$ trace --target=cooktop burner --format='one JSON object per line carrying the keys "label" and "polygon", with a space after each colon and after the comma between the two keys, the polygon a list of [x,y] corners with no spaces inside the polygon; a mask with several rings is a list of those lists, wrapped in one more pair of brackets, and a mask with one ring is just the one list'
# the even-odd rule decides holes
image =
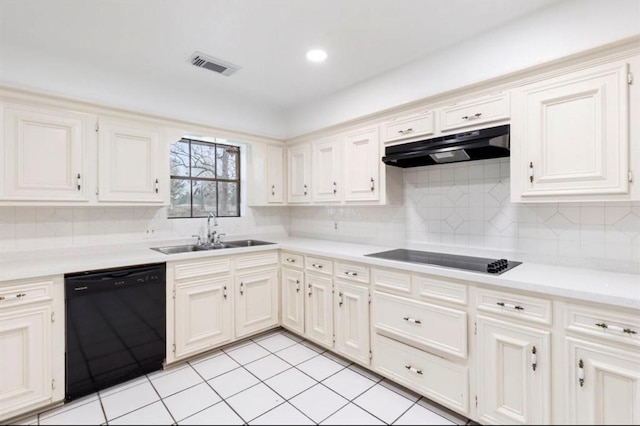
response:
{"label": "cooktop burner", "polygon": [[510,261],[506,259],[495,259],[456,255],[441,253],[402,249],[396,249],[382,252],[367,254],[364,256],[374,257],[389,260],[414,263],[435,265],[452,268],[498,275],[521,264],[521,262]]}

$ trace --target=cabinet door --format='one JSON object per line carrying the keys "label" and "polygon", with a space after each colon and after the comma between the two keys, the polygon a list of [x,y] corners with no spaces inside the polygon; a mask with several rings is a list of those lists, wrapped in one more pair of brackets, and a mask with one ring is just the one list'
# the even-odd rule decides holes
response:
{"label": "cabinet door", "polygon": [[337,352],[345,356],[359,361],[365,364],[370,364],[369,304],[369,291],[368,287],[346,283],[341,281],[336,281],[335,288],[335,330],[336,342],[335,344]]}
{"label": "cabinet door", "polygon": [[282,278],[282,284],[281,288],[282,294],[282,324],[290,329],[304,335],[304,272],[287,268],[281,268]]}
{"label": "cabinet door", "polygon": [[118,202],[163,203],[169,177],[168,150],[161,146],[160,129],[147,124],[111,119],[101,119],[99,131],[99,165],[99,201]]}
{"label": "cabinet door", "polygon": [[267,185],[268,189],[267,200],[268,203],[283,203],[284,199],[284,178],[283,147],[270,145],[267,148],[267,162],[266,166],[267,172]]}
{"label": "cabinet door", "polygon": [[306,279],[307,281],[307,295],[305,305],[305,336],[310,339],[330,347],[333,346],[333,296],[332,292],[333,288],[332,278],[307,273]]}
{"label": "cabinet door", "polygon": [[372,201],[379,200],[380,194],[380,185],[379,178],[380,174],[381,160],[379,153],[379,132],[377,127],[372,127],[348,133],[345,138],[344,169],[344,174],[345,190],[344,197],[346,201]]}
{"label": "cabinet door", "polygon": [[231,279],[227,274],[217,276],[208,276],[183,281],[176,284],[175,317],[175,357],[179,358],[198,353],[230,341],[232,337],[231,306]]}
{"label": "cabinet door", "polygon": [[4,159],[4,171],[0,179],[4,181],[0,193],[5,200],[78,201],[88,201],[90,193],[87,173],[91,171],[88,166],[88,154],[95,137],[93,130],[95,118],[86,114],[60,109],[51,109],[9,103],[0,105],[1,110],[0,125],[4,126],[3,138],[0,142],[0,146]]}
{"label": "cabinet door", "polygon": [[618,349],[610,345],[597,344],[567,337],[568,361],[572,363],[567,367],[568,376],[569,412],[567,422],[574,424],[640,424],[640,359],[637,352]]}
{"label": "cabinet door", "polygon": [[310,186],[311,182],[311,175],[310,144],[302,144],[288,148],[288,202],[292,203],[309,202],[311,198]]}
{"label": "cabinet door", "polygon": [[478,355],[477,359],[478,387],[477,391],[478,401],[478,417],[480,422],[490,424],[547,424],[551,421],[550,414],[551,387],[550,380],[550,332],[505,322],[486,317],[477,316]]}
{"label": "cabinet door", "polygon": [[520,111],[513,123],[513,149],[518,163],[512,163],[512,173],[520,183],[522,198],[549,195],[586,195],[627,193],[629,189],[629,135],[628,131],[629,101],[627,78],[628,65],[617,63],[597,67],[529,85],[516,92]]}
{"label": "cabinet door", "polygon": [[340,201],[342,190],[342,178],[341,180],[342,164],[341,141],[339,137],[335,137],[327,140],[318,142],[313,144],[312,159],[312,177],[313,201]]}
{"label": "cabinet door", "polygon": [[264,330],[278,325],[278,300],[277,269],[272,268],[249,272],[244,272],[236,274],[235,280],[236,296],[235,304],[236,310],[236,336],[238,338]]}
{"label": "cabinet door", "polygon": [[51,401],[52,395],[52,338],[51,305],[47,303],[29,307],[0,310],[0,369],[1,373],[0,386],[0,419],[37,407]]}

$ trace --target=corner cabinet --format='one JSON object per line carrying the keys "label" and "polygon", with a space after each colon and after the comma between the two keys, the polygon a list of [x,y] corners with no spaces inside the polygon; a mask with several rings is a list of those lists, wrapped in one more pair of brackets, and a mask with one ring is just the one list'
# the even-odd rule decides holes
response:
{"label": "corner cabinet", "polygon": [[345,134],[344,155],[344,180],[345,184],[344,193],[344,201],[376,201],[380,199],[380,168],[383,167],[380,155],[379,127],[375,126],[355,130]]}
{"label": "corner cabinet", "polygon": [[625,61],[617,61],[529,84],[514,90],[514,107],[511,134],[512,157],[511,164],[512,190],[512,202],[563,201],[596,201],[629,199],[631,175],[630,166],[630,83],[629,64]]}
{"label": "corner cabinet", "polygon": [[162,132],[159,127],[145,123],[106,117],[99,119],[98,157],[99,184],[98,189],[98,200],[102,202],[134,202],[139,203],[162,204],[168,200],[169,176],[168,172],[169,168],[168,149],[162,142]]}
{"label": "corner cabinet", "polygon": [[247,191],[248,199],[247,201],[249,206],[264,206],[285,205],[285,196],[286,192],[285,183],[285,148],[281,145],[275,145],[255,142],[253,143],[248,143],[247,152]]}
{"label": "corner cabinet", "polygon": [[44,201],[86,203],[90,201],[94,182],[90,174],[94,172],[89,160],[95,144],[95,116],[80,112],[66,109],[42,107],[25,104],[2,102],[0,106],[0,120],[1,132],[0,149],[3,159],[3,171],[0,175],[0,201]]}

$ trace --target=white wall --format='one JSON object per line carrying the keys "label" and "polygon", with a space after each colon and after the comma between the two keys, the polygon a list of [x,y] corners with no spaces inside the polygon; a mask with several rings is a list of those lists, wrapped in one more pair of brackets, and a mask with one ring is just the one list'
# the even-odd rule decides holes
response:
{"label": "white wall", "polygon": [[269,106],[228,93],[220,92],[214,97],[209,95],[201,96],[202,91],[190,81],[168,81],[160,86],[143,79],[132,79],[131,75],[121,75],[111,71],[107,72],[82,62],[51,56],[45,51],[36,51],[0,43],[0,83],[98,103],[103,105],[121,108],[194,122],[233,131],[243,132],[278,138],[284,137],[284,117],[282,112]]}
{"label": "white wall", "polygon": [[[402,207],[291,207],[290,235],[296,236],[365,243],[381,244],[393,247],[412,247],[429,250],[449,249],[475,256],[499,257],[552,264],[569,265],[631,273],[640,273],[640,202],[576,203],[548,203],[514,204],[510,202],[509,181],[509,158],[405,169],[404,175],[404,203]],[[337,222],[338,230],[333,230]]]}
{"label": "white wall", "polygon": [[416,62],[406,65],[337,93],[290,110],[287,114],[287,135],[292,137],[427,97],[446,91],[512,72],[615,41],[640,33],[640,0],[573,0],[550,7],[505,26],[434,53]]}

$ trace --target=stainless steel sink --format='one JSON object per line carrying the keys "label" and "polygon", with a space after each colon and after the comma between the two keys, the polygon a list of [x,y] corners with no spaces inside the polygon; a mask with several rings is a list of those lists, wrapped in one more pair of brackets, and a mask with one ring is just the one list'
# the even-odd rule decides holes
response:
{"label": "stainless steel sink", "polygon": [[276,243],[271,242],[252,239],[245,239],[243,240],[225,241],[224,244],[228,246],[235,247],[248,247],[264,245],[275,244]]}
{"label": "stainless steel sink", "polygon": [[159,247],[151,248],[153,250],[166,254],[172,254],[190,252],[200,251],[215,250],[220,249],[238,247],[236,246],[230,246],[225,243],[217,245],[200,245],[192,244],[172,246]]}

